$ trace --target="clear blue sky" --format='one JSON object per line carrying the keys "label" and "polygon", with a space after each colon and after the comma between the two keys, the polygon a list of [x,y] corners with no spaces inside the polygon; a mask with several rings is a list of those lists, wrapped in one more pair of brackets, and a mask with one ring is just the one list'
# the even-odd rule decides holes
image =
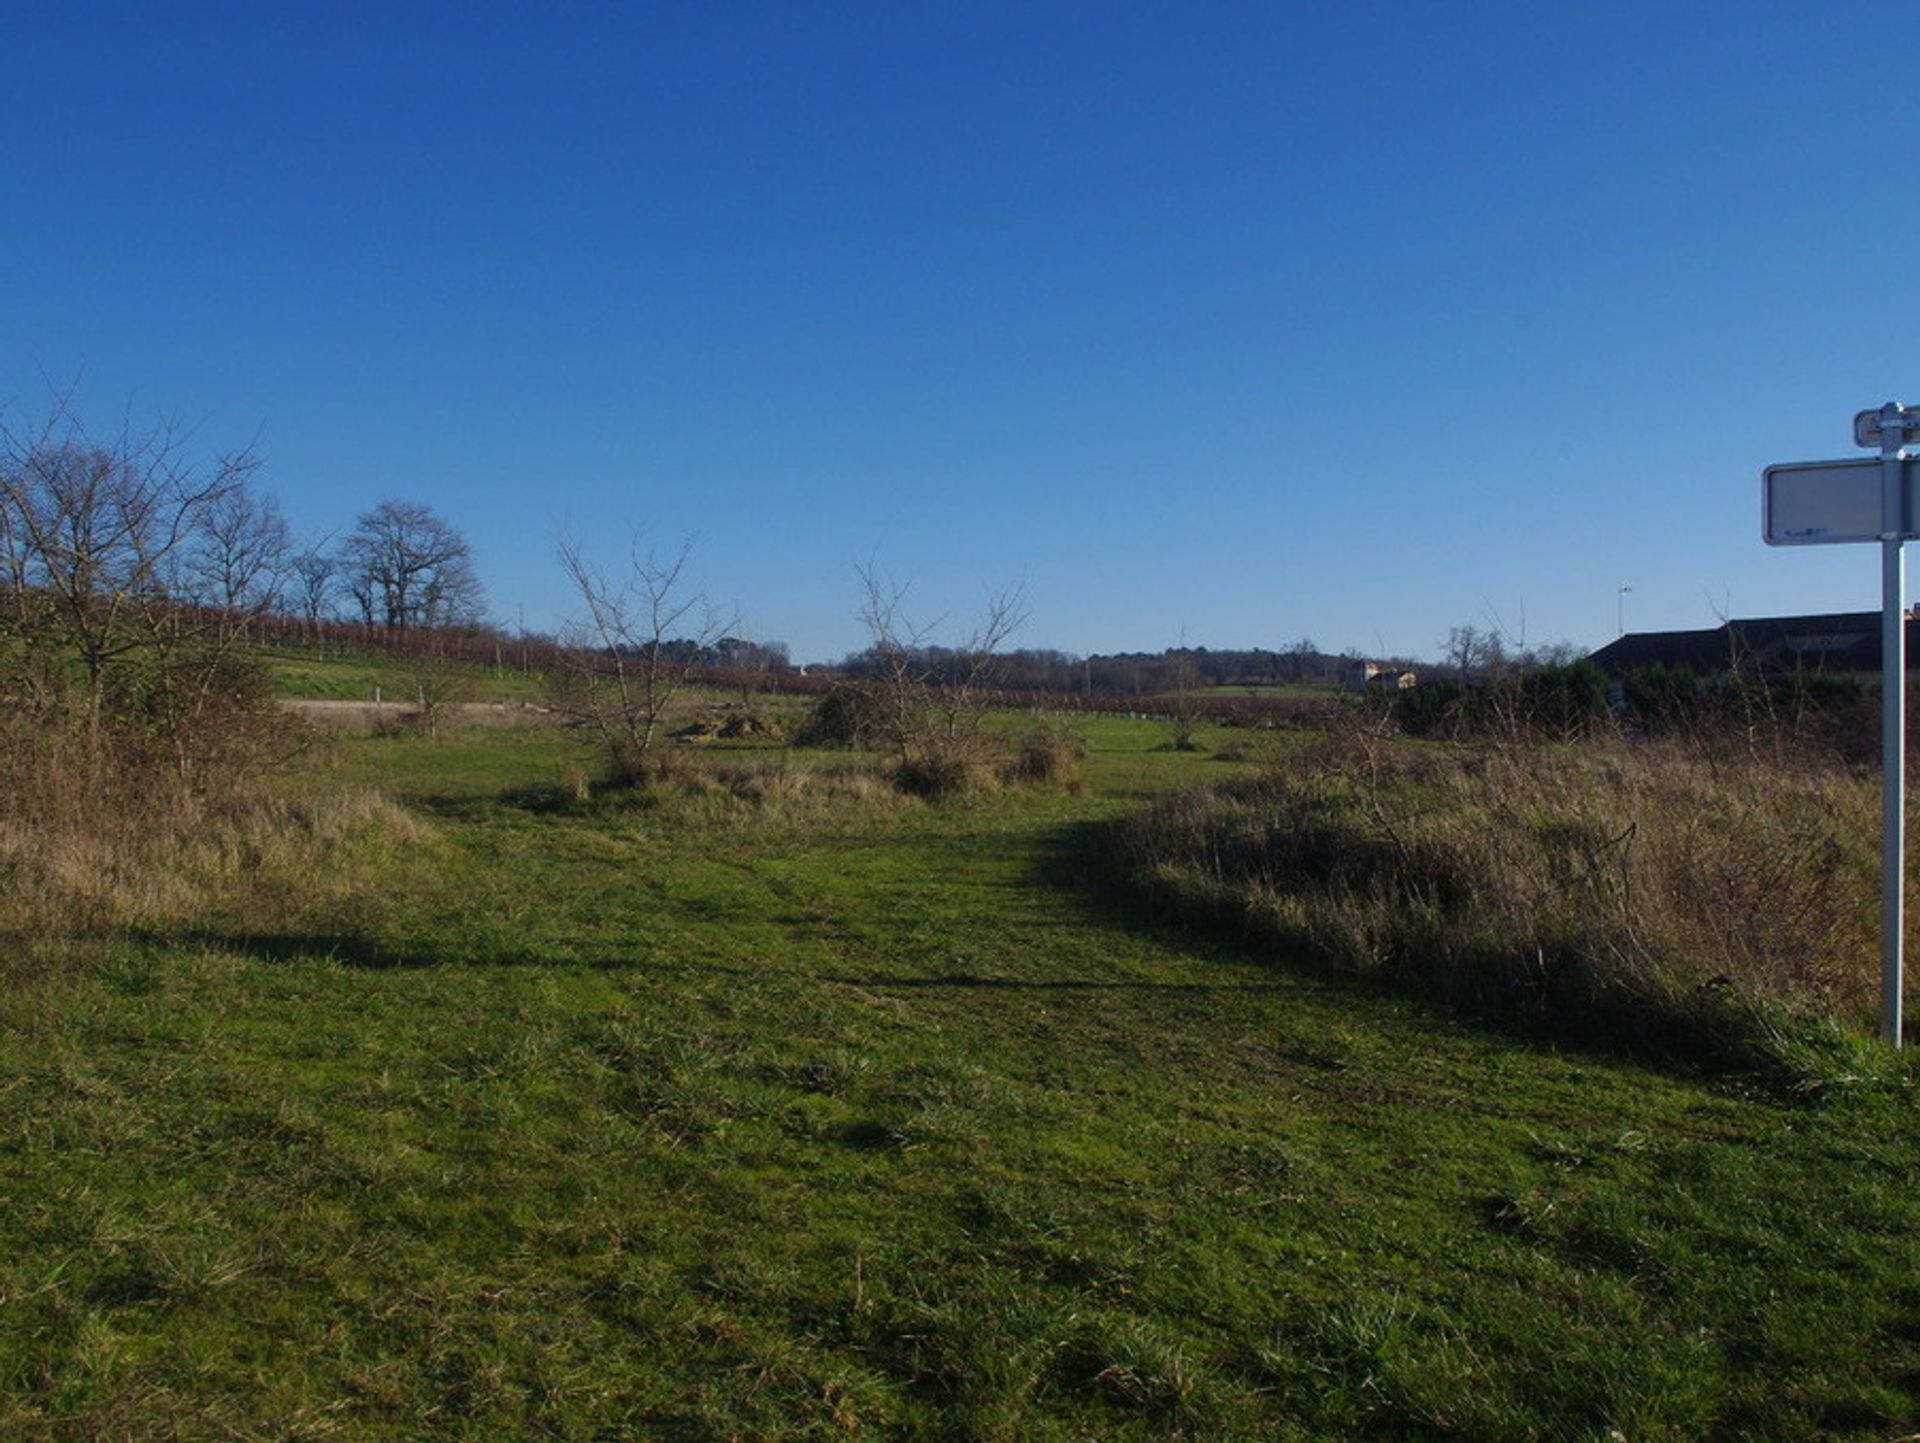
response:
{"label": "clear blue sky", "polygon": [[1285,644],[1426,655],[1460,621],[1595,646],[1613,635],[1621,584],[1632,629],[1713,625],[1716,614],[1877,606],[1873,548],[1765,549],[1758,537],[1758,470],[1770,462],[1852,454],[1850,415],[1891,398],[1920,403],[1920,113],[1912,4],[1022,4],[108,5],[79,0],[10,14],[0,155],[0,400],[18,420],[77,375],[85,414],[166,413],[196,423],[210,450],[259,435],[266,480],[303,532],[331,530],[387,495],[427,502],[471,535],[496,617],[548,628],[569,609],[551,540],[565,526],[611,558],[636,526],[668,548],[691,533],[704,586],[805,660],[857,647],[855,563],[874,557],[926,616],[969,614],[990,589],[1024,582],[1030,618],[1018,641],[1078,651]]}

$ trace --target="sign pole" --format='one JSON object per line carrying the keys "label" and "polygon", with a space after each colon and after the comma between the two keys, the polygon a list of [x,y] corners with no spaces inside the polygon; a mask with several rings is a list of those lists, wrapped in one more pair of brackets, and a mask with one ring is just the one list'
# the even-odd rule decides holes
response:
{"label": "sign pole", "polygon": [[1878,541],[1881,545],[1883,596],[1881,667],[1882,715],[1882,896],[1881,900],[1882,1038],[1895,1049],[1903,1045],[1903,992],[1907,656],[1904,540],[1920,538],[1920,461],[1904,449],[1920,442],[1920,410],[1890,402],[1876,410],[1859,412],[1854,419],[1854,439],[1859,446],[1880,448],[1879,463],[1866,459],[1779,464],[1763,470],[1762,529],[1767,544],[1787,546]]}
{"label": "sign pole", "polygon": [[1897,1050],[1903,1042],[1903,1003],[1906,680],[1905,576],[1903,542],[1908,520],[1904,513],[1904,468],[1901,454],[1911,418],[1891,404],[1880,416],[1883,526],[1881,536],[1883,589],[1882,654],[1882,1031],[1885,1041]]}

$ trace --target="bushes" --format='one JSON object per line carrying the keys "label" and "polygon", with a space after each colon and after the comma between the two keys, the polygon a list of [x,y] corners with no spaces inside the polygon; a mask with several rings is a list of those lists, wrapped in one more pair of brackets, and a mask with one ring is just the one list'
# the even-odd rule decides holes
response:
{"label": "bushes", "polygon": [[1875,911],[1874,788],[1834,768],[1780,767],[1754,756],[1713,757],[1672,747],[1418,749],[1403,745],[1314,771],[1173,797],[1121,826],[1120,852],[1133,879],[1184,909],[1227,920],[1259,937],[1476,1008],[1527,1013],[1584,1035],[1658,1048],[1729,1040],[1763,1012],[1865,1014],[1872,1001]]}
{"label": "bushes", "polygon": [[973,749],[924,752],[898,759],[889,771],[896,786],[909,795],[938,800],[992,790],[1003,776],[994,759]]}
{"label": "bushes", "polygon": [[1039,724],[1013,738],[1011,754],[1004,760],[1001,770],[1003,778],[1010,782],[1032,784],[1073,782],[1077,780],[1086,748],[1082,738],[1063,727]]}
{"label": "bushes", "polygon": [[1077,781],[1085,749],[1084,742],[1075,734],[1063,728],[1041,724],[1010,737],[984,733],[972,739],[971,746],[928,750],[897,760],[890,771],[897,787],[911,795],[939,799],[990,791],[1005,785],[1071,784]]}
{"label": "bushes", "polygon": [[819,748],[860,748],[875,745],[884,737],[885,699],[877,688],[864,683],[842,683],[835,686],[818,700],[791,739],[796,746]]}
{"label": "bushes", "polygon": [[885,748],[895,753],[891,772],[902,792],[929,798],[943,798],[991,789],[1002,784],[1068,783],[1075,779],[1086,747],[1078,736],[1063,727],[1039,724],[1010,737],[980,726],[977,719],[964,726],[945,726],[923,717],[904,717],[898,693],[871,683],[843,683],[824,695],[794,734],[793,745],[805,747]]}
{"label": "bushes", "polygon": [[[204,927],[253,909],[247,925],[257,927],[330,894],[348,896],[363,886],[367,868],[379,868],[385,848],[418,845],[423,830],[397,809],[369,798],[349,795],[319,803],[291,801],[265,791],[254,771],[226,765],[201,771],[192,786],[171,766],[152,760],[153,735],[127,729],[90,731],[12,714],[0,720],[0,933],[0,982],[18,982],[66,954],[119,932]],[[200,731],[193,745],[210,748],[215,738]]]}
{"label": "bushes", "polygon": [[1544,735],[1564,739],[1578,738],[1610,724],[1612,717],[1606,674],[1588,660],[1552,664],[1471,687],[1453,680],[1431,681],[1392,695],[1387,706],[1396,723],[1411,736],[1459,736],[1492,733]]}
{"label": "bushes", "polygon": [[1375,701],[1397,728],[1410,736],[1459,740],[1490,737],[1572,740],[1600,736],[1619,729],[1649,738],[1683,738],[1701,744],[1765,745],[1803,755],[1814,752],[1852,762],[1870,762],[1877,754],[1877,709],[1873,693],[1856,679],[1813,671],[1761,676],[1743,670],[1702,674],[1685,667],[1652,665],[1628,671],[1615,690],[1595,664],[1585,660],[1466,683],[1438,679]]}
{"label": "bushes", "polygon": [[1819,752],[1850,762],[1870,762],[1878,756],[1878,706],[1875,694],[1855,678],[1810,671],[1760,677],[1740,672],[1724,672],[1703,676],[1675,666],[1648,666],[1628,672],[1622,679],[1623,712],[1630,725],[1649,737],[1734,738],[1786,747],[1801,753]]}

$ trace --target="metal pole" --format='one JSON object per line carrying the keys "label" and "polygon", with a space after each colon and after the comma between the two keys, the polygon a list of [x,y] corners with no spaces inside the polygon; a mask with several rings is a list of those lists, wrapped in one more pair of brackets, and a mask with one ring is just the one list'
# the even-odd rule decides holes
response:
{"label": "metal pole", "polygon": [[1904,845],[1906,638],[1903,539],[1905,528],[1902,448],[1906,430],[1897,416],[1883,415],[1881,430],[1883,602],[1882,637],[1882,1030],[1884,1039],[1895,1049],[1902,1045],[1904,911]]}

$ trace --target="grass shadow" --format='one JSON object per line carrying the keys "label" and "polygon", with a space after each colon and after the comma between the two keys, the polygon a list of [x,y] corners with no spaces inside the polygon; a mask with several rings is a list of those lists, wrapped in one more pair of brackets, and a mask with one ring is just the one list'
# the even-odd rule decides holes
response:
{"label": "grass shadow", "polygon": [[653,974],[817,983],[871,989],[1072,992],[1254,993],[1290,990],[1288,984],[1253,982],[1212,983],[1070,978],[1025,979],[993,977],[959,972],[922,976],[811,970],[756,964],[609,957],[561,958],[528,955],[469,958],[396,947],[365,936],[341,932],[233,933],[202,930],[189,933],[148,934],[136,939],[146,945],[190,945],[233,951],[274,966],[317,962],[372,972],[452,966],[547,967],[562,970],[628,970]]}
{"label": "grass shadow", "polygon": [[404,969],[440,965],[449,959],[396,948],[364,934],[348,932],[301,931],[283,932],[225,932],[213,929],[196,929],[191,931],[141,934],[135,940],[147,945],[190,946],[236,952],[265,963],[277,965],[317,962],[364,970]]}
{"label": "grass shadow", "polygon": [[1129,872],[1118,837],[1123,821],[1103,820],[1064,825],[1045,836],[1031,875],[1033,883],[1077,900],[1087,923],[1122,927],[1179,951],[1204,946],[1211,960],[1232,968],[1278,969],[1336,995],[1358,998],[1396,997],[1414,1002],[1454,1021],[1537,1051],[1654,1067],[1666,1075],[1752,1089],[1795,1103],[1818,1099],[1836,1080],[1852,1080],[1861,1063],[1859,1042],[1843,1029],[1796,1028],[1766,1014],[1744,1014],[1710,999],[1697,1011],[1665,1010],[1624,1001],[1605,1013],[1569,1014],[1536,995],[1487,993],[1467,998],[1426,982],[1417,974],[1354,971],[1302,940],[1258,935],[1236,918],[1152,890]]}

